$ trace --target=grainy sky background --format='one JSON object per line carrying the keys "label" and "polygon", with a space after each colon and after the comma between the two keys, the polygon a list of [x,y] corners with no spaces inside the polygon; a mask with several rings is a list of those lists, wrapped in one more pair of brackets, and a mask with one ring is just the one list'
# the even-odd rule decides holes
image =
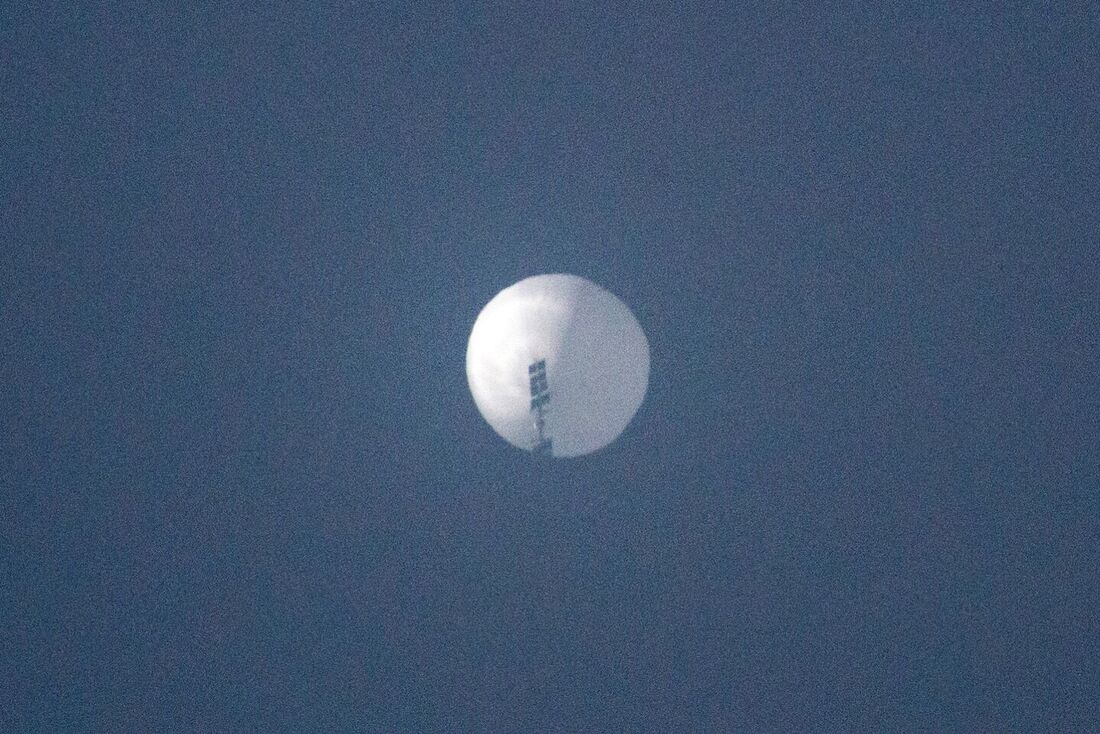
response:
{"label": "grainy sky background", "polygon": [[[1100,16],[1094,6],[967,9],[953,3],[668,5],[321,3],[255,8],[246,3],[194,3],[175,11],[138,3],[8,4],[0,12],[0,417],[0,729],[7,731],[375,731],[379,732],[1100,731],[1100,254]],[[626,434],[607,451],[541,466],[496,437],[477,413],[464,380],[464,342],[478,310],[502,287],[539,272],[571,272],[599,282],[633,307],[652,345],[651,393]]]}

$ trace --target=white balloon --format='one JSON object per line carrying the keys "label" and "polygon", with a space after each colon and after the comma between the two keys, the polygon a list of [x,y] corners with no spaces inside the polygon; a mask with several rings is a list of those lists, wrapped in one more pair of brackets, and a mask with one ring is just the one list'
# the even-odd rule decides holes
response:
{"label": "white balloon", "polygon": [[549,396],[544,411],[544,435],[552,441],[552,455],[559,457],[579,456],[605,447],[622,433],[642,403],[647,388],[650,359],[647,339],[629,308],[615,296],[590,281],[570,274],[532,276],[503,290],[487,304],[476,319],[467,345],[466,364],[468,383],[477,407],[490,426],[505,440],[522,449],[535,450],[539,444],[538,409],[532,407],[532,365],[544,359]]}

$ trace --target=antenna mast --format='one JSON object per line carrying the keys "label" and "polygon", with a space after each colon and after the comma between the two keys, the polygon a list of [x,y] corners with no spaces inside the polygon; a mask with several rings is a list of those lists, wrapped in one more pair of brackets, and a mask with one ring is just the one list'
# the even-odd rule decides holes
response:
{"label": "antenna mast", "polygon": [[530,404],[531,410],[534,414],[534,424],[537,431],[537,442],[532,450],[535,455],[546,456],[552,456],[552,439],[545,435],[545,417],[550,397],[549,387],[546,372],[546,364],[544,359],[540,359],[529,365],[529,373],[531,400]]}

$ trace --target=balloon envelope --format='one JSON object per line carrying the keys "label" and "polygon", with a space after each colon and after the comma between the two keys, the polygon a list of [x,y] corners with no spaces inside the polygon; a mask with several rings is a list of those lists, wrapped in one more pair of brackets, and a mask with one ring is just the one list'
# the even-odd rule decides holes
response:
{"label": "balloon envelope", "polygon": [[530,277],[503,290],[487,304],[476,319],[468,342],[466,364],[469,386],[480,413],[499,435],[518,448],[534,450],[540,439],[532,404],[531,366],[545,359],[546,387],[550,393],[544,409],[544,435],[551,439],[553,456],[570,457],[589,453],[604,447],[620,435],[641,405],[648,385],[649,347],[644,333],[628,307],[614,295],[589,281],[573,275],[555,274]]}

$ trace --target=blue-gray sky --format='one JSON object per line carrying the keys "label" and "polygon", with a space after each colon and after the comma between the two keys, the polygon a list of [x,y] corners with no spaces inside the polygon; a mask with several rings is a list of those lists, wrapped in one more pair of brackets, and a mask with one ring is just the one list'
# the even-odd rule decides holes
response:
{"label": "blue-gray sky", "polygon": [[[1100,347],[1099,16],[1094,6],[969,9],[946,3],[701,5],[309,3],[294,9],[200,2],[178,11],[140,3],[28,5],[0,9],[0,371],[0,459],[0,727],[5,731],[1100,731]],[[464,382],[464,342],[478,310],[502,287],[539,272],[575,272],[617,293],[637,314],[653,349],[649,396],[627,433],[607,451],[540,466],[496,437],[479,416]]]}

